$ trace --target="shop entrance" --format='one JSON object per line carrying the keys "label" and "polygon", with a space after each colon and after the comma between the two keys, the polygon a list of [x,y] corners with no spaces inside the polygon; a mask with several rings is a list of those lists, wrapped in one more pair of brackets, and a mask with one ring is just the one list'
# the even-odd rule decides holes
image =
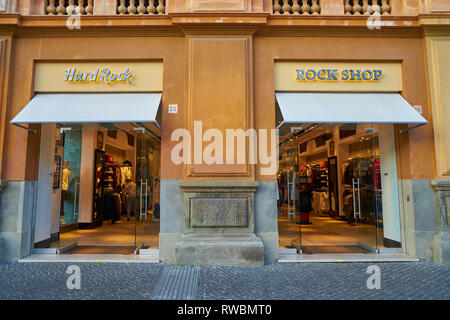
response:
{"label": "shop entrance", "polygon": [[280,156],[278,178],[279,197],[278,208],[278,217],[280,248],[284,250],[302,253],[364,253],[401,250],[400,219],[398,199],[397,177],[394,130],[392,124],[374,124],[349,123],[345,124],[300,124],[285,132],[280,131]]}
{"label": "shop entrance", "polygon": [[52,252],[70,254],[142,254],[159,248],[160,190],[160,135],[159,128],[153,124],[137,123],[94,123],[72,124],[41,124],[41,142],[39,162],[38,202],[35,223],[35,252]]}

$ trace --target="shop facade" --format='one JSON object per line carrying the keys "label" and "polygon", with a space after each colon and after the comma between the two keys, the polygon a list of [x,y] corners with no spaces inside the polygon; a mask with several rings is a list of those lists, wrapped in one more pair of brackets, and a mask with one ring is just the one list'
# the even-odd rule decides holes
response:
{"label": "shop facade", "polygon": [[[58,15],[58,5],[45,1],[15,1],[9,12],[1,15],[1,109],[0,146],[1,162],[0,225],[2,260],[16,260],[31,254],[35,248],[37,225],[50,226],[39,218],[40,180],[46,173],[42,166],[45,148],[52,152],[54,148],[44,136],[56,133],[55,127],[81,129],[82,133],[91,130],[92,137],[83,141],[92,145],[89,163],[94,167],[97,132],[104,130],[106,140],[108,124],[126,124],[156,132],[160,157],[159,180],[160,215],[157,247],[160,261],[180,265],[257,265],[277,262],[280,248],[278,166],[280,162],[275,146],[311,125],[321,123],[333,126],[320,134],[335,132],[335,137],[326,141],[327,156],[339,156],[339,127],[348,124],[357,125],[357,130],[374,128],[378,139],[383,141],[372,153],[389,154],[389,170],[383,190],[391,209],[391,236],[386,233],[388,222],[384,221],[383,246],[375,245],[375,249],[393,247],[410,256],[442,263],[449,262],[448,171],[448,133],[445,124],[448,107],[444,86],[446,74],[441,72],[447,64],[448,16],[445,1],[432,1],[426,6],[380,1],[383,12],[379,29],[367,26],[369,16],[360,15],[357,6],[349,11],[345,1],[315,1],[298,9],[293,2],[251,1],[158,1],[154,15],[149,3],[145,2],[146,12],[125,2],[126,14],[122,14],[121,1],[86,1],[79,28],[68,28],[68,16]],[[92,212],[92,182],[80,186],[80,211]],[[244,161],[239,160],[237,129],[244,131]],[[159,94],[161,101],[140,100],[137,96]],[[137,150],[132,160],[136,179],[139,172]],[[139,131],[129,127],[139,149]],[[286,109],[297,106],[298,112],[290,119]],[[345,94],[342,109],[330,111]],[[36,112],[50,105],[54,107],[52,114]],[[258,142],[254,148],[250,138],[253,128]],[[343,216],[343,202],[333,208]],[[278,136],[271,133],[277,128],[287,131]],[[283,95],[290,95],[294,104],[283,101]],[[88,119],[83,105],[95,113]],[[54,100],[61,95],[73,95],[67,100]],[[215,143],[219,136],[225,140],[220,147]],[[321,115],[310,113],[326,106]],[[335,143],[333,154],[329,149],[331,140]],[[37,107],[33,112],[26,111],[34,103]],[[47,236],[59,233],[54,227]],[[369,111],[361,114],[360,109],[368,106]],[[40,104],[43,95],[51,99]],[[380,95],[388,96],[387,100],[379,100]],[[227,130],[233,130],[228,142]],[[356,111],[345,109],[352,104]],[[80,157],[88,156],[83,149]],[[89,219],[78,222],[92,223]]]}

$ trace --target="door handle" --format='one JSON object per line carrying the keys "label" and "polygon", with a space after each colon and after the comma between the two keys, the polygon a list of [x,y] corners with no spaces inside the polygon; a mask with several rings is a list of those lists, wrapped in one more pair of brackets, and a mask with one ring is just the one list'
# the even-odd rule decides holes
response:
{"label": "door handle", "polygon": [[80,182],[78,181],[75,182],[74,199],[74,216],[79,215],[79,212],[76,211],[79,211],[79,198],[80,196],[78,191],[79,191]]}
{"label": "door handle", "polygon": [[361,202],[360,195],[360,180],[361,179],[357,178],[358,198],[358,214],[360,219],[361,217],[361,205],[360,200]]}
{"label": "door handle", "polygon": [[354,218],[356,221],[356,200],[355,183],[355,178],[352,178],[352,188],[353,200]]}
{"label": "door handle", "polygon": [[139,215],[139,219],[143,218],[142,217],[142,192],[143,182],[141,178],[140,181],[140,196],[139,200],[140,200],[139,202],[140,206]]}
{"label": "door handle", "polygon": [[147,219],[147,215],[148,201],[148,181],[146,177],[145,184],[145,201],[144,214]]}

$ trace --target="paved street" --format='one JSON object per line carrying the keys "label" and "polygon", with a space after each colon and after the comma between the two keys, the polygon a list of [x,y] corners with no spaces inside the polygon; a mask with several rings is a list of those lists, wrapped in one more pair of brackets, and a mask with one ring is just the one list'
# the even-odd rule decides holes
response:
{"label": "paved street", "polygon": [[[155,263],[99,263],[26,263],[0,264],[0,299],[200,299],[350,299],[450,299],[450,266],[445,266],[422,262],[412,263],[378,263],[381,273],[381,288],[369,290],[366,285],[369,275],[366,269],[372,264],[360,263],[275,264],[259,267],[176,267]],[[81,289],[68,289],[66,281],[70,275],[66,271],[69,265],[76,265],[80,267],[81,277]]]}

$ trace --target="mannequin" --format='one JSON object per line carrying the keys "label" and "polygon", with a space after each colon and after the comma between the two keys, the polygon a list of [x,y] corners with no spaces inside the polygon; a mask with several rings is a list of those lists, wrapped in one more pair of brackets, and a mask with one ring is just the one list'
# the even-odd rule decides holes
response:
{"label": "mannequin", "polygon": [[61,203],[60,216],[64,216],[64,200],[66,200],[66,198],[70,177],[70,170],[68,166],[69,162],[70,161],[66,160],[64,162],[62,175],[61,194]]}

